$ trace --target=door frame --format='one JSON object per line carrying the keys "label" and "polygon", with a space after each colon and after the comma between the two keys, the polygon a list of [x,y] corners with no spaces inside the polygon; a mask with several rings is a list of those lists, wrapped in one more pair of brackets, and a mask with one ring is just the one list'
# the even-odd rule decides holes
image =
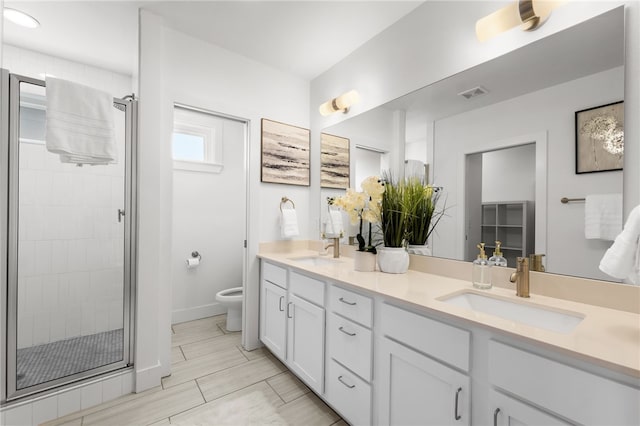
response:
{"label": "door frame", "polygon": [[548,189],[547,185],[548,175],[548,159],[547,155],[548,149],[548,135],[547,131],[538,132],[520,135],[505,139],[488,142],[483,142],[483,150],[465,148],[458,157],[457,194],[457,203],[463,214],[458,220],[457,231],[457,241],[461,241],[456,254],[458,259],[464,259],[467,245],[465,239],[468,221],[464,214],[467,212],[465,203],[466,181],[466,161],[468,155],[484,152],[510,148],[533,143],[536,151],[535,156],[535,224],[534,249],[536,253],[547,253],[547,207]]}

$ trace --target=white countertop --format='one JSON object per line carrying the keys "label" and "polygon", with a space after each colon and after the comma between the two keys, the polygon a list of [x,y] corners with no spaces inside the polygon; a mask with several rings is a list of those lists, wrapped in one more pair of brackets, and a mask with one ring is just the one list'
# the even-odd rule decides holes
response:
{"label": "white countertop", "polygon": [[319,255],[315,250],[296,250],[285,253],[274,252],[261,252],[257,257],[321,276],[348,286],[414,305],[426,310],[467,321],[473,324],[508,334],[564,353],[583,360],[635,377],[640,379],[640,315],[632,313],[560,299],[533,294],[527,299],[515,296],[515,291],[495,287],[485,292],[519,303],[541,305],[552,310],[568,311],[582,315],[584,319],[568,334],[554,332],[449,304],[438,299],[456,292],[473,289],[472,282],[411,270],[403,274],[391,274],[379,272],[362,272],[354,271],[352,258],[342,257],[328,264],[316,265],[304,264],[291,259]]}

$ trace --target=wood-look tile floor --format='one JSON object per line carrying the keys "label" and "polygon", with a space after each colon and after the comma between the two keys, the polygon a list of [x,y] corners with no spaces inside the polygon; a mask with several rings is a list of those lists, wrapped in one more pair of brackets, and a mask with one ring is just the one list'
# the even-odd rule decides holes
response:
{"label": "wood-look tile floor", "polygon": [[241,348],[241,333],[225,331],[225,315],[173,325],[172,330],[172,375],[162,379],[162,385],[138,394],[131,394],[86,410],[80,411],[46,423],[47,426],[62,425],[105,425],[114,426],[137,425],[257,425],[346,426],[345,422],[264,348],[249,352]]}

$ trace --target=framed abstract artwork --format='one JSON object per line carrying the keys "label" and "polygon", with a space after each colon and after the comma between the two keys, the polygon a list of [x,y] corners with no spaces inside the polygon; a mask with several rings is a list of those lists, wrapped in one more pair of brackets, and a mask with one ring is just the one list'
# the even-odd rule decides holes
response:
{"label": "framed abstract artwork", "polygon": [[261,182],[306,186],[310,186],[310,130],[270,120],[262,118],[261,123]]}
{"label": "framed abstract artwork", "polygon": [[613,103],[575,112],[576,174],[622,170],[624,157],[624,105],[623,101]]}
{"label": "framed abstract artwork", "polygon": [[350,157],[349,148],[350,140],[346,138],[324,133],[321,133],[321,161],[320,165],[321,181],[321,187],[326,188],[346,189],[350,187]]}

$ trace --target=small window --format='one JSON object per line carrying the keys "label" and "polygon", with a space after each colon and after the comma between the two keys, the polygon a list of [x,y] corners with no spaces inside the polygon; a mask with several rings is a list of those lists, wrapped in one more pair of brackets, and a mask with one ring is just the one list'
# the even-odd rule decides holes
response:
{"label": "small window", "polygon": [[195,161],[204,162],[205,160],[205,139],[203,136],[177,132],[173,132],[173,158],[177,160]]}
{"label": "small window", "polygon": [[180,106],[174,106],[174,121],[172,143],[172,155],[174,162],[174,169],[204,172],[220,173],[222,169],[222,146],[223,122],[220,117],[203,111]]}

